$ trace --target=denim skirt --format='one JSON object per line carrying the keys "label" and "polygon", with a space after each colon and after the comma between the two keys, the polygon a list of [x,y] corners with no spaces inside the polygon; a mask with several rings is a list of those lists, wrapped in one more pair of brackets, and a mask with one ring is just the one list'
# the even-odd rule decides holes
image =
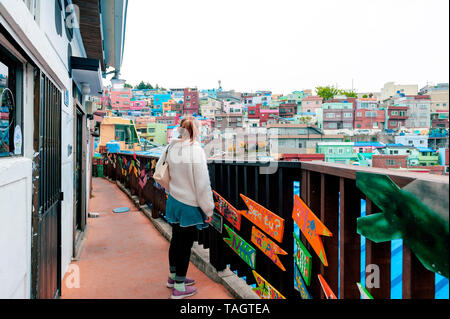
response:
{"label": "denim skirt", "polygon": [[199,230],[207,228],[210,224],[204,223],[207,217],[205,213],[198,207],[191,206],[183,203],[177,200],[170,195],[168,197],[166,204],[166,219],[169,223],[174,224],[178,224],[182,227],[196,226]]}

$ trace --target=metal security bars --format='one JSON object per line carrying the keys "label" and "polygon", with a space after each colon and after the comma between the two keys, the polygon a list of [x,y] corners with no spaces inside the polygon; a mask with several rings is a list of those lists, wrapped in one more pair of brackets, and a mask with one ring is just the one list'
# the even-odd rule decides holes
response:
{"label": "metal security bars", "polygon": [[38,298],[48,299],[57,297],[60,292],[60,243],[61,239],[60,228],[61,230],[60,211],[61,181],[61,92],[45,75],[41,73],[40,78],[40,90],[39,133],[39,154],[40,160],[39,164],[40,168],[39,177],[39,202],[38,247]]}

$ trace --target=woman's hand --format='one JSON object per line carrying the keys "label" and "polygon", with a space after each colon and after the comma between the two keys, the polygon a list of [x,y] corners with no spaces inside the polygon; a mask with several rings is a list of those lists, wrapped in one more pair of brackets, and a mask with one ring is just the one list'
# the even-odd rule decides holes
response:
{"label": "woman's hand", "polygon": [[208,224],[212,221],[212,217],[207,216],[206,221],[205,219],[205,223],[209,223]]}

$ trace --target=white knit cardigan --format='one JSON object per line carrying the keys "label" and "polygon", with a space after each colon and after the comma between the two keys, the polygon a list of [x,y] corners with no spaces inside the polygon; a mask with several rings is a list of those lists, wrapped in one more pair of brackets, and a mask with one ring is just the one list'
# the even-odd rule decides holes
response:
{"label": "white knit cardigan", "polygon": [[169,166],[170,179],[168,191],[173,198],[187,205],[201,208],[204,213],[208,216],[213,216],[214,204],[207,164],[206,155],[200,144],[195,140],[192,144],[190,140],[182,142],[177,139],[173,139],[164,151],[157,164],[157,168],[165,161],[167,148],[169,148],[167,161]]}

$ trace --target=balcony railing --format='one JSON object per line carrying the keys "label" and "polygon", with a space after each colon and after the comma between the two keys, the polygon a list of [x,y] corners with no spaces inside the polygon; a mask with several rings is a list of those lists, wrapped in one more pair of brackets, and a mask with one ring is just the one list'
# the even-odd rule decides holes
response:
{"label": "balcony railing", "polygon": [[[301,283],[312,298],[326,298],[318,276],[322,276],[336,296],[343,299],[361,299],[358,283],[365,285],[361,269],[366,269],[366,277],[371,275],[370,265],[377,269],[377,285],[366,290],[376,299],[391,299],[391,270],[392,266],[390,232],[393,238],[403,237],[401,275],[402,295],[403,299],[418,298],[435,298],[435,273],[425,268],[418,256],[429,266],[430,258],[448,277],[448,178],[425,174],[419,174],[320,162],[276,162],[277,168],[272,174],[262,174],[275,163],[243,163],[219,161],[210,161],[208,165],[212,188],[221,198],[216,207],[223,212],[216,211],[215,226],[198,232],[198,243],[209,250],[210,262],[219,272],[228,266],[250,285],[260,286],[260,293],[265,293],[274,297],[281,295],[289,299],[300,299],[300,293],[295,288],[294,282],[298,280],[294,254],[299,252],[293,234],[297,235],[309,255],[310,284]],[[130,189],[132,195],[138,196],[140,204],[150,204],[153,218],[164,217],[166,194],[152,179],[152,174],[158,158],[123,154],[105,154],[105,175],[113,180],[118,180]],[[297,225],[293,218],[294,201],[295,187],[299,184],[299,196],[317,218],[314,225],[311,213],[304,220],[308,225]],[[255,220],[241,212],[250,210],[241,195],[257,203],[284,221],[284,227],[275,228],[281,232],[282,238],[277,237],[266,227],[275,221],[264,209],[251,209]],[[317,244],[307,239],[312,233],[319,234],[319,221],[331,232],[332,236],[320,236],[323,246],[322,257],[316,253]],[[362,219],[381,212],[390,218],[387,229],[375,223],[368,227],[373,219]],[[440,217],[432,216],[433,222],[421,220],[421,224],[415,224],[413,216],[418,217],[437,209]],[[361,256],[361,240],[365,240],[365,255]],[[268,217],[257,222],[257,212]],[[373,201],[377,201],[382,207],[376,206]],[[417,212],[419,206],[423,211]]]}

